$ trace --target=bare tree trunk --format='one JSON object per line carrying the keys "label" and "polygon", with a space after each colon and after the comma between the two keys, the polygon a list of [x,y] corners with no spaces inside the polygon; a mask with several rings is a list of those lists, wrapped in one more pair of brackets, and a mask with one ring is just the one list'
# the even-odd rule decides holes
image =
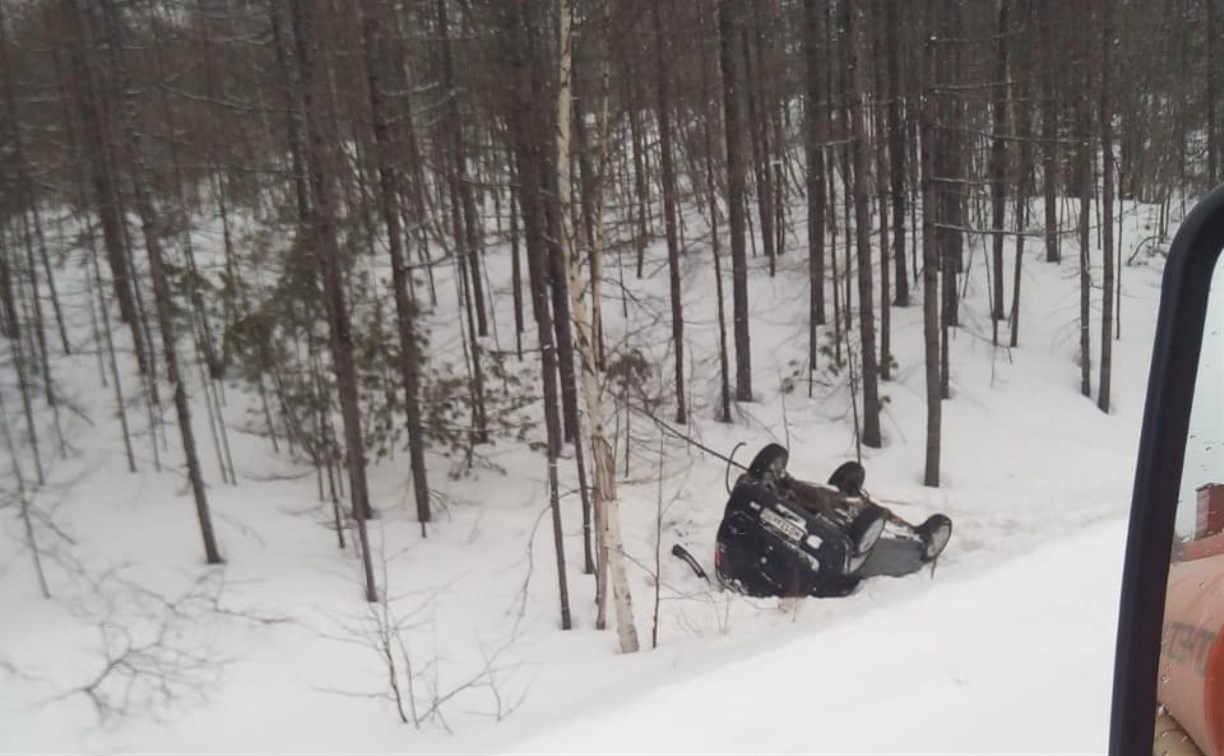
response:
{"label": "bare tree trunk", "polygon": [[803,0],[805,22],[804,51],[806,65],[805,146],[807,161],[807,172],[809,279],[809,371],[814,371],[819,347],[817,340],[817,326],[826,324],[824,291],[825,263],[824,243],[826,210],[823,117],[818,114],[818,108],[825,107],[821,85],[820,56],[821,25],[822,13],[816,0]]}
{"label": "bare tree trunk", "polygon": [[[18,389],[21,396],[23,413],[26,421],[27,436],[29,440],[29,446],[34,463],[37,481],[39,486],[45,485],[46,477],[42,460],[36,421],[34,415],[29,378],[29,369],[26,362],[25,349],[22,338],[14,337],[9,340],[9,345],[12,356],[13,369],[16,374]],[[12,460],[17,463],[15,455]]]}
{"label": "bare tree trunk", "polygon": [[928,89],[922,98],[921,113],[922,213],[924,333],[927,422],[924,485],[934,487],[940,486],[941,426],[941,393],[939,301],[938,290],[940,257],[936,239],[937,207],[934,146],[936,141],[935,106],[930,88],[935,83],[937,68],[935,60],[937,42],[933,28],[936,0],[927,0],[926,7],[927,24],[924,49],[924,68]]}
{"label": "bare tree trunk", "polygon": [[1103,156],[1103,217],[1101,226],[1103,238],[1103,259],[1102,316],[1100,372],[1098,390],[1098,408],[1108,414],[1110,405],[1112,359],[1112,341],[1114,298],[1114,266],[1113,245],[1114,185],[1112,76],[1111,49],[1113,45],[1114,27],[1113,0],[1100,0],[1102,8],[1103,29],[1101,89],[1099,121]]}
{"label": "bare tree trunk", "polygon": [[892,204],[893,237],[893,257],[895,265],[895,306],[905,307],[909,305],[909,285],[905,263],[905,162],[906,150],[905,134],[900,115],[901,86],[900,61],[901,52],[899,4],[887,0],[883,3],[885,10],[886,50],[888,75],[887,101],[887,115],[890,167],[889,181]]}
{"label": "bare tree trunk", "polygon": [[1003,137],[1007,122],[1006,116],[1008,64],[1009,0],[999,0],[992,87],[992,102],[993,134],[990,159],[991,185],[992,227],[994,232],[992,239],[993,256],[991,312],[992,326],[992,343],[998,345],[998,323],[1005,317],[1003,301],[1004,284],[1003,268],[1004,230],[1006,207],[1005,181],[1006,177],[1006,144]]}
{"label": "bare tree trunk", "polygon": [[13,339],[20,338],[21,333],[20,322],[17,312],[12,269],[9,260],[9,248],[4,246],[0,245],[0,335]]}
{"label": "bare tree trunk", "polygon": [[[609,157],[611,151],[610,122],[611,78],[610,27],[610,3],[604,1],[601,5],[601,19],[604,31],[600,39],[601,73],[600,107],[597,128],[597,173],[591,182],[587,222],[591,225],[587,230],[590,246],[591,298],[592,307],[591,326],[596,367],[602,372],[606,369],[606,353],[603,333],[602,278],[605,235],[604,216],[605,187],[611,168]],[[584,574],[595,574],[599,624],[606,625],[607,546],[601,537],[603,513],[594,512],[584,467],[581,439],[576,439],[575,448],[582,502],[584,562]]]}
{"label": "bare tree trunk", "polygon": [[75,84],[74,99],[77,105],[96,209],[102,225],[104,244],[112,274],[112,284],[122,320],[130,329],[137,363],[142,373],[148,373],[150,368],[144,336],[132,289],[132,275],[123,237],[117,182],[106,156],[110,154],[100,112],[100,94],[94,85],[92,61],[86,58],[93,47],[89,21],[78,0],[63,0],[63,5],[74,37],[68,46],[72,80]]}
{"label": "bare tree trunk", "polygon": [[1020,156],[1017,168],[1017,191],[1015,201],[1015,225],[1017,232],[1015,243],[1015,255],[1013,277],[1013,291],[1010,318],[1010,347],[1018,347],[1022,269],[1028,222],[1029,205],[1034,171],[1034,147],[1032,135],[1032,109],[1030,105],[1032,94],[1035,90],[1032,83],[1034,72],[1032,44],[1035,36],[1033,27],[1035,22],[1034,0],[1021,0],[1018,15],[1022,19],[1026,33],[1021,39],[1016,49],[1015,77],[1017,81],[1012,91],[1013,98],[1012,116],[1019,145]]}
{"label": "bare tree trunk", "polygon": [[648,183],[644,159],[645,148],[640,119],[640,110],[637,101],[637,81],[630,81],[628,85],[629,107],[629,119],[633,151],[634,195],[636,210],[636,233],[634,239],[636,250],[636,278],[641,279],[643,275],[644,256],[648,240],[647,206]]}
{"label": "bare tree trunk", "polygon": [[[1078,40],[1083,70],[1081,95],[1077,104],[1079,137],[1078,171],[1079,175],[1079,258],[1080,306],[1079,335],[1081,379],[1081,394],[1087,398],[1091,394],[1090,300],[1091,283],[1090,262],[1091,219],[1090,206],[1093,190],[1091,119],[1088,101],[1091,95],[1092,85],[1090,36],[1088,18],[1083,18],[1084,28]],[[1091,16],[1089,11],[1084,16]]]}
{"label": "bare tree trunk", "polygon": [[461,324],[465,361],[469,374],[469,393],[472,421],[472,428],[469,438],[470,445],[487,443],[489,438],[485,398],[482,350],[477,332],[478,326],[475,316],[472,282],[480,273],[471,268],[466,233],[463,220],[462,201],[456,189],[456,183],[451,183],[453,236],[456,240],[455,262],[456,272],[456,300],[462,316],[466,314],[466,328]]}
{"label": "bare tree trunk", "polygon": [[[852,289],[856,280],[853,274],[852,256],[854,252],[857,236],[851,229],[855,224],[852,218],[855,197],[854,186],[854,169],[853,158],[849,143],[853,138],[849,103],[848,68],[843,64],[842,98],[841,103],[844,116],[840,154],[842,185],[842,205],[844,230],[844,264],[842,312],[844,316],[843,333],[848,334],[853,328]],[[849,340],[845,342],[848,351]]]}
{"label": "bare tree trunk", "polygon": [[[463,222],[455,226],[459,234],[455,241],[460,254],[467,254],[465,263],[470,273],[471,292],[476,318],[477,334],[482,337],[487,336],[488,327],[479,253],[479,235],[476,229],[475,206],[468,171],[468,158],[464,135],[464,121],[461,115],[454,78],[454,68],[446,7],[446,0],[436,0],[438,30],[441,43],[442,83],[447,99],[448,134],[452,153],[452,179],[455,189],[454,194],[458,202],[451,210],[461,216]],[[478,347],[473,339],[474,358],[477,354]]]}
{"label": "bare tree trunk", "polygon": [[935,162],[940,199],[939,218],[942,225],[936,231],[940,244],[941,288],[942,295],[940,360],[941,364],[941,394],[944,399],[950,398],[950,343],[951,329],[958,325],[959,305],[956,278],[962,267],[962,238],[960,229],[964,227],[963,210],[964,201],[960,181],[963,177],[961,147],[962,104],[955,93],[961,70],[959,49],[962,34],[961,9],[956,0],[946,0],[940,16],[940,34],[944,41],[937,53],[938,77],[932,81],[941,89],[941,131],[937,138],[938,150]]}
{"label": "bare tree trunk", "polygon": [[727,173],[728,209],[731,240],[734,336],[736,356],[736,401],[753,401],[748,305],[747,266],[744,209],[744,172],[741,158],[742,136],[738,88],[738,75],[735,62],[735,35],[734,0],[718,0],[718,28],[720,65],[723,88],[724,132]]}
{"label": "bare tree trunk", "polygon": [[[173,296],[166,278],[157,218],[145,184],[151,175],[146,161],[141,129],[137,122],[134,104],[129,96],[121,103],[120,118],[127,141],[132,168],[133,194],[148,254],[158,322],[162,337],[167,380],[172,384],[175,407],[191,486],[208,564],[217,564],[222,562],[212,525],[208,502],[197,453],[184,381],[179,368],[173,311]],[[123,52],[123,44],[118,14],[112,0],[102,0],[113,67],[120,91],[127,92],[129,79]]]}
{"label": "bare tree trunk", "polygon": [[509,232],[511,248],[512,266],[512,292],[515,328],[515,344],[517,356],[520,362],[523,358],[522,335],[525,329],[523,310],[522,277],[519,224],[519,190],[517,186],[517,178],[511,170],[511,178],[509,212]]}
{"label": "bare tree trunk", "polygon": [[753,70],[753,46],[746,22],[741,26],[740,33],[742,41],[741,50],[743,57],[743,80],[749,84],[745,87],[748,110],[747,114],[748,138],[753,166],[762,247],[769,262],[770,277],[776,274],[776,255],[774,231],[772,173],[769,163],[770,155],[768,144],[768,127],[765,114],[765,106],[761,101],[766,88],[763,72]]}
{"label": "bare tree trunk", "polygon": [[[8,54],[9,46],[3,9],[0,9],[0,67],[3,71],[4,105],[11,132],[9,136],[13,160],[16,164],[16,185],[19,196],[18,204],[23,207],[21,214],[28,253],[32,253],[31,225],[34,233],[64,354],[71,353],[62,311],[53,274],[50,267],[39,209],[39,194],[30,174],[32,169],[28,162],[17,105],[12,65]],[[42,315],[36,312],[43,354],[45,386],[48,402],[55,406],[42,327]],[[29,267],[31,285],[35,290],[33,302],[37,310],[41,310],[40,299],[37,293],[37,269],[31,256]],[[0,262],[0,297],[11,293],[11,284],[7,276],[7,266]],[[25,208],[29,211],[30,220],[26,221]],[[4,332],[2,319],[0,319],[0,333]],[[56,409],[57,425],[58,430],[58,409]]]}
{"label": "bare tree trunk", "polygon": [[1041,37],[1042,41],[1041,61],[1042,133],[1042,181],[1043,185],[1046,262],[1061,263],[1057,201],[1058,175],[1058,98],[1054,57],[1055,43],[1055,23],[1052,11],[1052,0],[1036,0],[1039,4],[1042,21]]}
{"label": "bare tree trunk", "polygon": [[4,440],[16,486],[16,493],[20,507],[20,513],[24,526],[27,547],[31,554],[41,594],[45,598],[52,598],[42,564],[42,552],[37,542],[29,510],[30,506],[30,498],[25,482],[24,475],[19,460],[17,447],[8,422],[7,411],[3,402],[3,392],[0,392],[0,434]]}
{"label": "bare tree trunk", "polygon": [[425,441],[420,404],[419,377],[421,358],[416,334],[415,307],[408,296],[408,276],[402,246],[402,233],[395,202],[399,195],[398,176],[394,167],[391,141],[384,113],[382,83],[379,77],[379,70],[395,70],[382,67],[380,29],[376,8],[367,3],[363,33],[373,133],[378,155],[378,166],[382,210],[387,231],[400,344],[400,370],[405,399],[410,460],[418,519],[422,537],[426,537],[426,523],[431,522],[431,515],[424,452]]}
{"label": "bare tree trunk", "polygon": [[[574,150],[579,158],[577,167],[579,191],[578,208],[576,212],[580,215],[582,228],[581,233],[582,247],[589,254],[595,243],[594,216],[596,202],[595,195],[597,176],[591,157],[592,152],[590,138],[588,133],[587,112],[596,112],[587,103],[597,99],[578,87],[583,83],[580,78],[574,82],[575,89],[573,97],[577,112],[574,118]],[[600,50],[604,49],[602,42],[607,36],[606,31],[601,37]],[[602,134],[597,132],[597,142]]]}
{"label": "bare tree trunk", "polygon": [[869,170],[867,137],[863,111],[864,88],[859,63],[861,13],[851,0],[843,0],[842,15],[845,40],[843,51],[848,77],[848,97],[852,133],[851,150],[853,162],[853,187],[857,257],[863,396],[863,424],[862,443],[871,448],[880,448],[882,444],[879,418],[880,408],[872,284],[871,225],[867,180]]}
{"label": "bare tree trunk", "polygon": [[[726,311],[721,258],[717,182],[715,176],[715,160],[722,156],[719,145],[723,143],[712,135],[711,120],[717,121],[717,114],[707,112],[702,121],[703,148],[706,155],[705,166],[706,191],[708,199],[710,218],[711,245],[714,267],[719,339],[720,389],[720,406],[719,421],[725,423],[732,423],[729,359],[727,344]],[[717,65],[709,61],[703,47],[701,66],[701,83],[706,102],[712,103],[717,101],[717,93],[713,91],[709,70]]]}
{"label": "bare tree trunk", "polygon": [[[26,276],[30,293],[29,301],[32,306],[34,319],[29,330],[35,336],[33,346],[37,351],[35,360],[39,366],[38,372],[41,374],[45,399],[48,405],[55,409],[58,429],[58,411],[55,398],[45,331],[45,322],[42,306],[33,239],[26,212],[22,210],[19,214],[21,220],[23,243],[26,253]],[[15,242],[16,229],[13,233]],[[61,450],[63,446],[61,433]]]}
{"label": "bare tree trunk", "polygon": [[1010,313],[1010,347],[1014,348],[1018,346],[1018,340],[1020,317],[1020,300],[1022,265],[1026,235],[1024,229],[1028,217],[1027,197],[1023,188],[1020,188],[1016,201],[1016,222],[1020,229],[1016,238],[1015,257],[1014,261],[1012,306]]}
{"label": "bare tree trunk", "polygon": [[[290,32],[284,21],[284,14],[279,0],[269,0],[269,12],[275,58],[281,73],[281,88],[284,95],[284,102],[289,151],[298,215],[303,218],[310,212],[309,181],[304,163],[305,146],[302,107],[300,99],[301,84],[299,80],[297,67],[291,63],[292,54],[292,44]],[[312,266],[298,259],[297,263],[313,279]]]}
{"label": "bare tree trunk", "polygon": [[638,652],[639,644],[634,621],[623,546],[621,538],[612,448],[605,435],[602,410],[599,403],[599,389],[591,329],[582,292],[584,288],[573,225],[572,198],[570,179],[570,152],[572,71],[571,0],[558,0],[560,25],[558,108],[556,150],[561,237],[567,263],[569,291],[576,329],[594,464],[595,491],[594,506],[600,513],[601,537],[608,556],[620,647],[623,653]]}
{"label": "bare tree trunk", "polygon": [[[556,338],[562,408],[563,432],[563,442],[577,443],[579,436],[579,423],[577,390],[578,370],[575,363],[573,338],[570,326],[572,316],[566,287],[566,263],[560,237],[561,233],[559,211],[551,202],[546,208],[550,233],[548,241],[549,254],[548,269]],[[554,197],[556,191],[555,184],[558,177],[554,175],[547,178],[554,184]]]}
{"label": "bare tree trunk", "polygon": [[558,409],[557,368],[553,318],[549,303],[548,284],[549,247],[546,237],[547,224],[543,202],[545,186],[543,144],[548,141],[541,134],[542,113],[537,112],[533,92],[534,72],[526,37],[535,32],[530,3],[520,0],[506,14],[504,55],[512,73],[511,111],[509,115],[509,127],[520,191],[519,196],[524,227],[532,304],[540,352],[547,449],[550,505],[554,513],[554,541],[557,560],[561,622],[564,630],[572,626],[570,611],[563,542],[556,524],[560,517],[557,483],[557,460],[562,442],[561,420]]}
{"label": "bare tree trunk", "polygon": [[[891,296],[889,238],[889,188],[885,178],[888,172],[888,140],[885,132],[886,124],[881,105],[884,98],[885,76],[877,62],[873,79],[874,112],[872,118],[872,138],[876,140],[875,151],[875,185],[880,224],[879,231],[880,253],[880,319],[879,380],[890,380],[892,358],[891,353]],[[882,57],[879,53],[883,43],[883,31],[878,21],[869,28],[871,36],[873,53],[877,60]],[[867,88],[864,83],[860,88],[865,93]]]}
{"label": "bare tree trunk", "polygon": [[366,521],[373,514],[369,497],[352,335],[336,236],[329,156],[322,123],[324,106],[321,101],[320,84],[315,73],[316,62],[319,58],[319,41],[314,29],[310,0],[290,0],[297,57],[300,68],[306,145],[305,161],[309,168],[313,198],[313,241],[320,265],[328,316],[333,367],[338,385],[353,513],[357,526],[363,561],[366,600],[371,603],[378,600],[373,571]]}
{"label": "bare tree trunk", "polygon": [[[199,286],[200,277],[191,236],[191,219],[180,150],[176,140],[171,138],[169,147],[175,189],[172,195],[180,206],[177,215],[182,218],[182,247],[186,265],[186,296],[190,303],[189,324],[196,355],[196,362],[205,401],[207,420],[217,462],[221,470],[223,482],[238,484],[233,468],[232,456],[220,398],[213,379],[220,379],[224,374],[227,361],[224,357],[218,356]],[[232,265],[233,255],[222,182],[218,180],[218,199],[221,210],[226,263],[225,278],[231,283],[238,281]],[[162,101],[162,118],[171,134],[177,131],[174,111],[163,96]],[[222,291],[225,322],[229,323],[230,283]],[[160,53],[163,46],[159,25],[155,20],[153,24],[154,42]],[[158,55],[156,61],[164,66],[164,55]]]}
{"label": "bare tree trunk", "polygon": [[674,358],[675,387],[677,407],[675,423],[686,424],[686,406],[684,384],[684,321],[681,294],[680,263],[676,216],[676,179],[672,156],[672,141],[669,108],[668,79],[664,49],[665,38],[660,7],[656,2],[653,7],[655,40],[658,118],[661,155],[660,162],[662,173],[662,191],[669,272]]}
{"label": "bare tree trunk", "polygon": [[606,234],[603,220],[606,188],[611,174],[611,164],[610,155],[612,151],[610,130],[611,76],[612,59],[610,44],[610,2],[603,2],[600,6],[604,32],[600,40],[601,71],[600,112],[598,124],[598,174],[594,182],[594,209],[592,213],[592,242],[590,266],[591,275],[592,325],[597,365],[601,371],[606,370],[606,352],[603,321],[602,288],[603,282],[603,262]]}
{"label": "bare tree trunk", "polygon": [[[838,242],[838,232],[836,205],[836,200],[829,202],[829,215],[831,222],[832,234],[829,247],[830,251],[829,258],[832,283],[833,303],[833,323],[834,361],[838,366],[842,366],[842,343],[841,334],[844,327],[844,320],[841,315],[849,305],[843,306],[841,280],[838,270],[837,256]],[[831,150],[828,158],[830,182],[829,197],[836,198],[834,178],[836,159]],[[848,193],[843,187],[843,192]]]}
{"label": "bare tree trunk", "polygon": [[[101,340],[104,344],[116,402],[116,413],[119,418],[129,471],[135,473],[136,467],[121,380],[112,332],[109,308],[106,301],[105,287],[103,283],[94,234],[90,233],[86,235],[87,252],[88,258],[86,262],[87,269],[85,273],[88,282],[91,276],[99,298],[98,308],[101,318]],[[100,352],[104,345],[98,344],[97,348]],[[107,384],[104,376],[103,385]]]}

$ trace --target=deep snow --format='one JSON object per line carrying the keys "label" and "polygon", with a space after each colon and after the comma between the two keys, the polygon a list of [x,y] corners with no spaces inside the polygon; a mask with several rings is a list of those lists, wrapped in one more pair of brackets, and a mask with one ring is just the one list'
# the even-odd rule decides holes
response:
{"label": "deep snow", "polygon": [[[131,368],[124,373],[142,471],[126,472],[109,391],[100,387],[93,353],[57,359],[54,367],[66,398],[91,418],[65,412],[68,459],[46,452],[50,481],[32,500],[54,601],[39,598],[16,507],[4,509],[0,585],[0,752],[422,752],[715,751],[1098,752],[1104,747],[1121,551],[1159,291],[1161,258],[1143,255],[1123,271],[1122,340],[1116,343],[1112,415],[1078,394],[1078,288],[1075,239],[1064,237],[1064,264],[1045,264],[1040,244],[1027,245],[1019,348],[991,346],[982,248],[974,246],[961,327],[954,333],[952,399],[944,404],[943,484],[937,490],[921,486],[925,418],[920,307],[893,308],[894,381],[883,383],[885,448],[864,451],[868,491],[912,521],[941,510],[955,519],[955,534],[935,573],[870,581],[847,600],[753,601],[714,590],[665,553],[676,540],[708,558],[725,495],[723,462],[663,434],[635,413],[627,477],[622,439],[616,452],[641,655],[619,656],[613,632],[595,632],[591,579],[582,575],[578,497],[563,500],[574,631],[560,632],[550,530],[543,515],[545,459],[519,441],[485,447],[472,473],[452,479],[453,462],[431,454],[431,484],[440,496],[437,522],[423,541],[414,522],[404,453],[371,467],[379,577],[409,656],[420,728],[402,724],[389,698],[387,667],[376,645],[384,608],[364,605],[352,552],[340,552],[308,466],[272,451],[238,386],[227,386],[227,417],[240,486],[222,484],[198,400],[197,429],[226,567],[204,568],[172,426],[157,474]],[[852,411],[844,381],[819,371],[809,400],[806,376],[806,258],[789,251],[771,280],[762,257],[750,261],[755,402],[739,406],[734,426],[713,422],[718,383],[712,270],[707,244],[690,237],[684,271],[693,438],[726,453],[742,440],[741,462],[768,440],[788,443],[793,474],[818,481],[854,453]],[[650,249],[647,281],[634,281],[630,254],[623,275],[636,296],[622,319],[614,254],[609,260],[608,343],[640,349],[655,372],[646,390],[661,394],[666,418],[671,363],[663,250]],[[122,680],[111,677],[98,692],[120,710],[104,718],[81,691],[105,669],[106,648],[146,650],[133,658],[175,670],[165,691],[138,680],[124,706]],[[502,348],[510,341],[508,257],[502,249],[489,255]],[[76,254],[63,272],[79,347],[91,344]],[[457,347],[446,270],[439,270],[443,305],[429,317],[436,349]],[[1126,205],[1122,252],[1128,258],[1153,210]],[[658,650],[650,650],[656,544],[662,543]],[[197,234],[198,249],[218,248],[208,226]],[[622,412],[608,423],[626,437]],[[1101,325],[1093,323],[1094,367]],[[661,501],[662,538],[654,535]]]}
{"label": "deep snow", "polygon": [[777,632],[769,648],[725,665],[684,674],[689,665],[680,666],[678,679],[603,712],[586,714],[511,748],[514,753],[734,752],[819,753],[1102,753],[1106,750],[1118,578],[1126,523],[1112,520],[1041,547],[1021,558],[967,577],[940,576],[933,581],[914,580],[909,594],[814,634],[795,627]]}

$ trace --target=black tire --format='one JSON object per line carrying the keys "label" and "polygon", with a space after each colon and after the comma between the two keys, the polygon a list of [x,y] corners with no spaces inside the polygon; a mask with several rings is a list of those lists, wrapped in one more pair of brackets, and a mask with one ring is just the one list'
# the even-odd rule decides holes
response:
{"label": "black tire", "polygon": [[883,534],[887,520],[887,512],[881,508],[874,505],[869,505],[855,518],[850,527],[848,533],[852,546],[852,553],[856,556],[861,556],[869,553],[879,540]]}
{"label": "black tire", "polygon": [[836,469],[828,480],[828,484],[836,488],[843,494],[849,496],[860,496],[865,479],[865,470],[860,463],[851,461],[843,464]]}
{"label": "black tire", "polygon": [[922,547],[922,562],[929,562],[937,558],[943,551],[950,540],[953,528],[952,521],[947,517],[941,514],[936,514],[929,518],[915,529],[921,539]]}
{"label": "black tire", "polygon": [[787,449],[776,443],[770,443],[761,449],[754,458],[748,469],[749,476],[756,479],[766,486],[772,485],[779,479],[784,477],[789,457]]}

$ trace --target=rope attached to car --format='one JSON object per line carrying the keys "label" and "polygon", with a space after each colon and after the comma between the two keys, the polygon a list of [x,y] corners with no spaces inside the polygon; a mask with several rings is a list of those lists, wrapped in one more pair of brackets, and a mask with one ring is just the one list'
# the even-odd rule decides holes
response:
{"label": "rope attached to car", "polygon": [[[693,439],[687,435],[673,428],[667,423],[657,417],[647,409],[643,407],[633,408],[652,421],[663,430],[682,440],[686,443],[710,454],[727,463],[729,471],[732,465],[746,471],[748,467],[734,460],[733,455],[745,443],[740,441],[732,451],[732,456],[725,455]],[[728,493],[730,488],[728,483]]]}

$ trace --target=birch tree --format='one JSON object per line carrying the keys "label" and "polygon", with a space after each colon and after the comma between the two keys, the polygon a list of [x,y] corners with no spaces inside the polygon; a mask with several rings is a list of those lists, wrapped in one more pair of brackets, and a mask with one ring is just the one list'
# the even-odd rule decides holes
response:
{"label": "birch tree", "polygon": [[559,79],[557,109],[556,161],[561,239],[564,248],[571,305],[581,366],[582,388],[586,406],[594,467],[594,504],[600,529],[601,550],[606,549],[616,616],[618,639],[623,654],[639,651],[639,641],[635,625],[620,526],[619,507],[615,484],[613,451],[606,435],[599,398],[599,389],[592,331],[582,294],[584,288],[574,231],[570,162],[570,136],[572,128],[572,0],[559,0]]}

